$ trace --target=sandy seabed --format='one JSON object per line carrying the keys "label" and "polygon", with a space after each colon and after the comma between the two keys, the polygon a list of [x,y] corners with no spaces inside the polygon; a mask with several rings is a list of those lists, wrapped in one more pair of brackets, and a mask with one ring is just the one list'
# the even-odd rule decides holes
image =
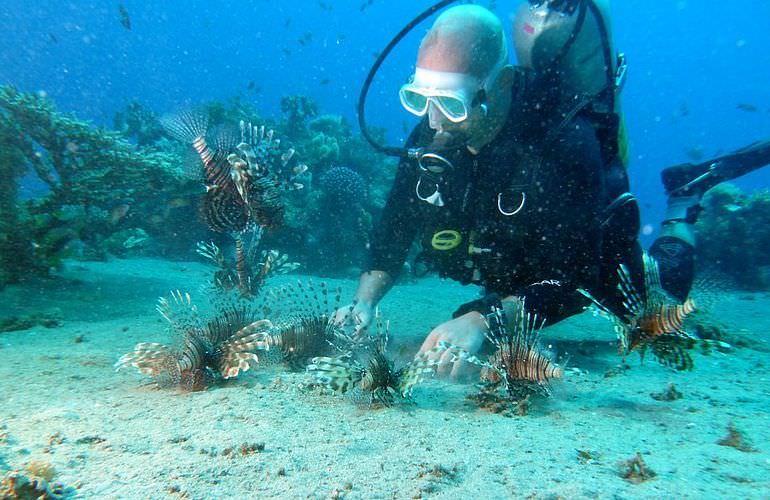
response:
{"label": "sandy seabed", "polygon": [[[465,397],[477,390],[471,385],[432,379],[416,389],[414,404],[399,404],[390,408],[367,408],[346,399],[303,389],[304,374],[284,372],[278,367],[258,367],[233,381],[196,394],[156,389],[134,370],[115,372],[112,364],[139,341],[166,341],[164,323],[154,309],[156,298],[178,288],[195,291],[210,271],[202,264],[138,259],[95,263],[71,262],[58,279],[0,291],[0,317],[48,314],[61,318],[61,325],[0,333],[0,475],[38,461],[50,463],[72,496],[87,498],[419,498],[770,498],[770,293],[736,293],[724,295],[710,315],[744,346],[728,353],[696,354],[693,372],[678,373],[632,354],[627,361],[630,368],[621,371],[611,324],[587,313],[546,329],[542,339],[568,361],[565,379],[555,385],[551,399],[535,399],[527,416],[507,416],[487,411]],[[383,314],[390,319],[391,353],[412,356],[429,329],[447,318],[458,304],[475,296],[476,290],[433,279],[397,286],[382,303]],[[622,463],[638,454],[657,477],[637,485],[621,477]],[[719,445],[731,426],[743,433],[754,452]],[[664,392],[671,382],[682,395],[680,399],[659,402],[651,394]],[[355,281],[326,280],[352,296]],[[276,278],[272,285],[298,279],[295,275]]]}

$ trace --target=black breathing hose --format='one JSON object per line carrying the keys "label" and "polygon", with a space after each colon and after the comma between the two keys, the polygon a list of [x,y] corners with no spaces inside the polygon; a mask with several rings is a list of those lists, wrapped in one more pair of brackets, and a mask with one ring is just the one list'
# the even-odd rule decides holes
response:
{"label": "black breathing hose", "polygon": [[368,129],[365,118],[365,105],[367,96],[372,82],[382,64],[393,49],[411,30],[436,12],[453,3],[459,0],[442,0],[429,8],[415,18],[402,29],[388,44],[377,58],[371,68],[365,80],[360,93],[357,106],[359,127],[363,136],[376,150],[387,155],[392,156],[404,157],[408,156],[408,152],[403,148],[381,145],[373,138]]}

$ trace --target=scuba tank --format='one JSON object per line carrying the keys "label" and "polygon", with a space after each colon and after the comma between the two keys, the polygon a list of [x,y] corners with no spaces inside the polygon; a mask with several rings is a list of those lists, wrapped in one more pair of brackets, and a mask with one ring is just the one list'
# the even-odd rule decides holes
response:
{"label": "scuba tank", "polygon": [[554,89],[562,107],[570,117],[584,111],[594,126],[605,153],[605,161],[610,162],[618,158],[625,166],[628,153],[624,127],[622,123],[619,94],[625,79],[626,66],[623,54],[615,54],[609,20],[609,0],[531,0],[520,7],[513,20],[513,41],[518,64],[531,70],[535,75],[536,80],[549,89]]}

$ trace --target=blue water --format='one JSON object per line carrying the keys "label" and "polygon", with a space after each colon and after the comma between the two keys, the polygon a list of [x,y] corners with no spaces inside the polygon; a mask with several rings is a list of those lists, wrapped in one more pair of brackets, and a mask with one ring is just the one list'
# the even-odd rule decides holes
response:
{"label": "blue water", "polygon": [[[402,25],[433,2],[408,0],[376,0],[362,12],[362,0],[292,1],[191,1],[126,0],[122,3],[130,14],[131,30],[122,27],[117,2],[3,0],[0,18],[0,83],[11,83],[23,90],[46,92],[59,107],[100,124],[111,125],[114,113],[135,99],[162,114],[188,103],[240,96],[255,103],[266,117],[280,113],[280,97],[289,94],[306,94],[317,100],[323,112],[341,114],[355,124],[355,105],[362,81],[376,54]],[[657,0],[626,0],[613,3],[613,26],[617,48],[627,54],[631,67],[623,98],[632,149],[631,176],[634,189],[643,201],[643,223],[657,227],[665,204],[658,176],[662,167],[688,160],[686,150],[700,149],[706,157],[770,136],[770,3],[765,0]],[[395,90],[410,74],[419,40],[428,24],[406,39],[387,62],[371,94],[369,115],[378,117],[373,125],[388,127],[390,141],[399,141],[410,117],[400,108]],[[747,190],[770,186],[770,168],[743,178],[739,184]],[[496,13],[507,22],[519,1],[496,1]],[[738,109],[738,103],[756,106],[756,113]]]}

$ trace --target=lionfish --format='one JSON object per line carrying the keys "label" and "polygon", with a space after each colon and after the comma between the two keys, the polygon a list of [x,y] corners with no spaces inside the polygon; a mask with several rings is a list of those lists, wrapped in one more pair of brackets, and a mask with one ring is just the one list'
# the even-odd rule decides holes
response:
{"label": "lionfish", "polygon": [[328,354],[333,351],[331,343],[339,333],[340,327],[333,322],[334,311],[340,306],[342,289],[338,287],[333,291],[323,282],[317,286],[311,280],[305,283],[298,281],[295,286],[289,285],[269,289],[263,307],[265,315],[277,317],[275,321],[256,322],[253,331],[256,350],[272,352],[271,360],[278,359],[293,369],[303,369],[313,357]]}
{"label": "lionfish", "polygon": [[406,365],[396,369],[394,363],[386,356],[386,348],[388,340],[388,324],[383,322],[378,312],[376,334],[359,339],[341,330],[332,342],[341,354],[330,357],[315,357],[306,369],[318,384],[337,395],[346,394],[367,398],[370,405],[377,404],[388,407],[393,405],[397,399],[410,400],[414,388],[428,375],[434,373],[439,360],[431,359],[431,354],[436,350],[423,353]]}
{"label": "lionfish", "polygon": [[242,232],[254,224],[269,228],[282,225],[285,209],[281,196],[281,190],[301,189],[303,185],[295,180],[307,170],[307,166],[297,162],[294,149],[282,150],[273,130],[240,121],[240,141],[236,145],[228,133],[219,134],[212,146],[207,142],[208,116],[203,112],[187,111],[161,120],[168,133],[180,141],[191,144],[201,160],[206,191],[200,209],[201,217],[213,231],[235,233]]}
{"label": "lionfish", "polygon": [[684,322],[696,309],[695,301],[689,297],[681,304],[664,291],[661,285],[657,260],[645,253],[643,257],[644,273],[644,292],[639,292],[633,283],[630,272],[626,265],[621,264],[618,269],[619,282],[618,289],[622,298],[622,311],[615,313],[585,290],[579,291],[592,301],[600,315],[612,321],[619,340],[619,352],[624,356],[633,351],[639,351],[642,360],[648,348],[656,359],[662,364],[680,371],[692,369],[694,365],[689,350],[703,340],[686,331]]}
{"label": "lionfish", "polygon": [[226,291],[237,289],[243,298],[252,298],[258,295],[268,278],[275,275],[288,273],[299,267],[298,263],[288,261],[288,256],[275,250],[265,250],[259,251],[258,247],[261,230],[259,228],[249,233],[252,238],[244,238],[243,234],[235,233],[235,260],[228,259],[214,242],[198,242],[196,250],[198,254],[207,259],[217,267],[212,284],[216,288]]}
{"label": "lionfish", "polygon": [[116,371],[132,365],[143,374],[151,376],[159,387],[178,386],[184,390],[199,391],[218,380],[233,378],[248,370],[252,364],[258,363],[258,336],[253,333],[268,322],[256,321],[256,312],[250,305],[239,301],[233,301],[219,309],[214,317],[207,321],[201,318],[197,306],[193,304],[190,295],[177,290],[172,292],[170,299],[164,297],[160,298],[156,309],[168,323],[175,340],[171,345],[156,343],[140,343],[130,352],[123,355],[115,364]]}
{"label": "lionfish", "polygon": [[453,354],[452,362],[463,360],[482,368],[482,392],[487,393],[493,392],[502,386],[513,401],[519,401],[532,394],[550,395],[552,380],[563,378],[563,369],[555,364],[553,360],[540,349],[538,340],[540,333],[545,325],[545,320],[540,320],[537,315],[527,311],[524,299],[517,299],[513,317],[505,318],[501,309],[494,311],[496,321],[492,322],[487,321],[486,338],[496,349],[484,360],[455,346],[444,343],[439,347],[443,350],[448,350]]}

